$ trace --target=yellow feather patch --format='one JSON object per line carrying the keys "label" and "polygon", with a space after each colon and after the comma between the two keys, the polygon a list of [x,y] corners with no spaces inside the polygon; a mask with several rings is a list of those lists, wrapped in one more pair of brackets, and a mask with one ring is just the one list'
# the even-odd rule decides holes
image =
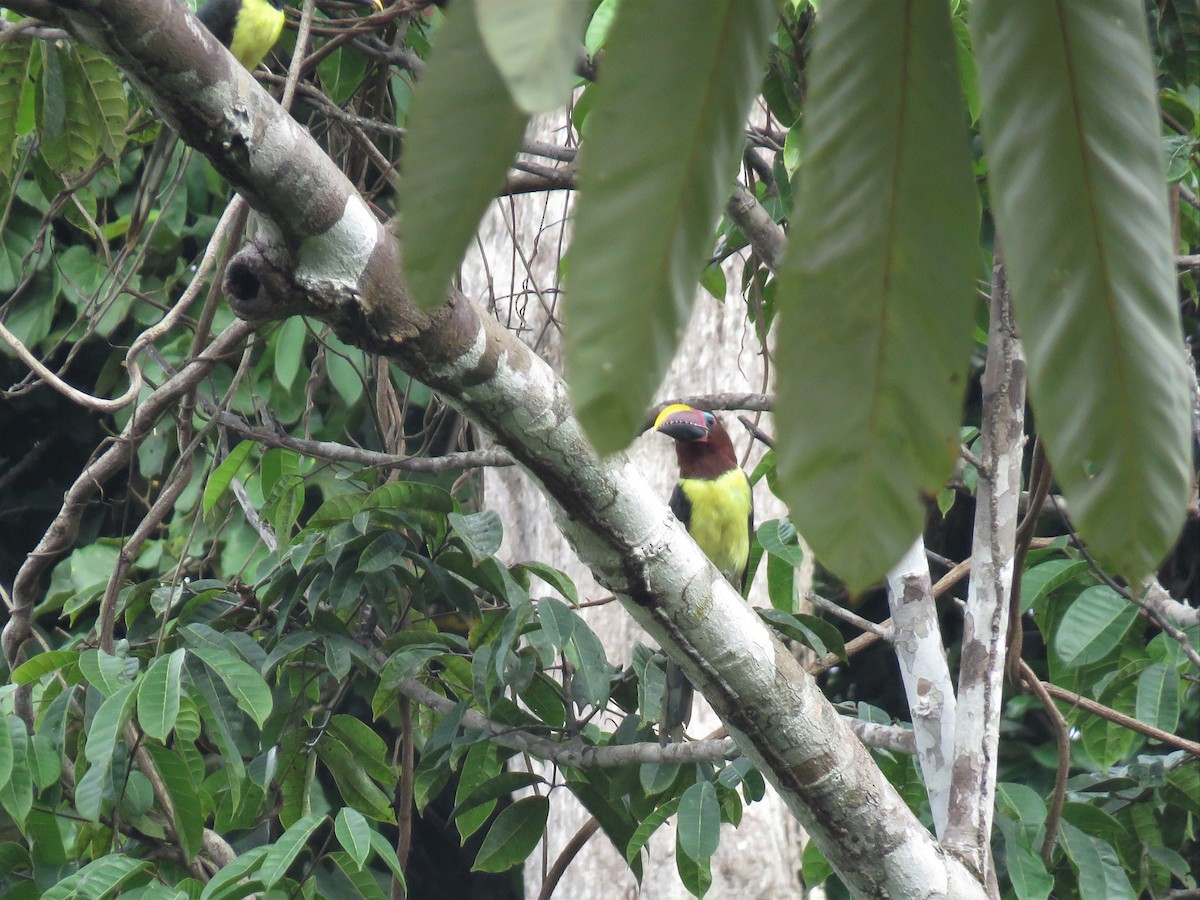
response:
{"label": "yellow feather patch", "polygon": [[252,70],[258,65],[278,40],[284,24],[285,18],[283,10],[277,9],[267,0],[242,0],[234,30],[230,51],[245,68]]}
{"label": "yellow feather patch", "polygon": [[749,545],[748,519],[751,511],[751,489],[747,478],[741,468],[734,468],[714,479],[681,479],[680,484],[692,507],[688,532],[713,563],[736,587],[740,587],[739,579],[748,561]]}

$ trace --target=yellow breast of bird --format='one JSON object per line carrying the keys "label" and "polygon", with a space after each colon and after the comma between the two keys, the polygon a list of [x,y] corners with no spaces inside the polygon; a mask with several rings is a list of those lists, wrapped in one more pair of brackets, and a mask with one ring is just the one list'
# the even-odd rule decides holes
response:
{"label": "yellow breast of bird", "polygon": [[253,70],[262,60],[278,39],[283,27],[285,18],[282,10],[276,8],[267,0],[243,0],[230,49],[235,58],[248,70]]}
{"label": "yellow breast of bird", "polygon": [[732,469],[715,479],[685,479],[681,482],[685,493],[691,503],[689,533],[717,568],[737,587],[749,554],[749,540],[748,521],[751,509],[751,489],[743,470]]}

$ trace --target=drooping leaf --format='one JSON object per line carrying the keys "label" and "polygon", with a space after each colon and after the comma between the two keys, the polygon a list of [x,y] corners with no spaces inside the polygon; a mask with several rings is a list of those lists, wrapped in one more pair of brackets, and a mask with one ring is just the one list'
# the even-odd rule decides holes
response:
{"label": "drooping leaf", "polygon": [[371,850],[370,835],[370,828],[365,818],[356,810],[350,807],[344,807],[338,812],[335,822],[335,833],[341,845],[360,868],[365,864]]}
{"label": "drooping leaf", "polygon": [[100,134],[95,122],[91,99],[87,96],[86,77],[78,58],[69,46],[60,48],[48,41],[42,44],[43,66],[38,123],[42,158],[57,175],[70,177],[81,174],[96,160],[100,147]]}
{"label": "drooping leaf", "polygon": [[1043,440],[1076,524],[1095,556],[1134,583],[1151,570],[1172,546],[1183,522],[1190,483],[1190,408],[1176,293],[1172,240],[1155,94],[1156,87],[1142,4],[1134,0],[983,1],[973,5],[973,25],[983,97],[983,128],[994,212],[1028,363],[1029,389]]}
{"label": "drooping leaf", "polygon": [[270,889],[284,877],[294,861],[307,844],[312,835],[326,820],[325,815],[309,814],[290,825],[271,846],[267,853],[263,856],[259,870],[261,879],[265,888]]}
{"label": "drooping leaf", "polygon": [[685,791],[679,802],[677,840],[680,851],[694,861],[708,860],[719,847],[720,812],[715,789],[711,782],[704,781],[695,783]]}
{"label": "drooping leaf", "polygon": [[779,277],[780,326],[777,420],[779,485],[799,529],[820,560],[856,590],[879,578],[910,546],[924,519],[923,494],[934,495],[951,471],[958,453],[960,415],[972,329],[977,252],[978,213],[950,14],[945,3],[877,1],[830,4],[819,19],[804,117],[805,155],[790,247]]}
{"label": "drooping leaf", "polygon": [[94,860],[62,880],[41,894],[42,900],[63,900],[83,896],[100,898],[118,895],[122,886],[132,877],[150,865],[149,861],[134,859],[119,853],[114,853]]}
{"label": "drooping leaf", "polygon": [[729,193],[743,148],[745,119],[762,74],[762,65],[777,13],[770,0],[664,0],[659,3],[623,3],[606,41],[604,74],[591,89],[596,92],[580,157],[580,201],[566,278],[565,357],[573,402],[590,439],[599,453],[612,453],[630,443],[684,333],[698,279],[712,249],[714,224]]}
{"label": "drooping leaf", "polygon": [[452,6],[436,36],[429,63],[413,98],[404,157],[404,176],[399,193],[401,216],[399,227],[405,256],[404,275],[414,300],[427,309],[442,303],[452,275],[459,265],[485,210],[504,183],[505,173],[521,143],[527,118],[514,104],[479,34],[475,3],[465,2]]}
{"label": "drooping leaf", "polygon": [[575,80],[574,68],[581,47],[588,4],[580,0],[475,0],[478,28],[492,61],[502,76],[515,103],[528,113],[548,112],[565,104],[570,97]]}
{"label": "drooping leaf", "polygon": [[212,472],[205,485],[203,496],[203,509],[205,516],[209,513],[224,494],[245,463],[255,445],[253,441],[243,440],[237,444]]}
{"label": "drooping leaf", "polygon": [[1059,840],[1078,873],[1078,887],[1082,900],[1133,900],[1136,896],[1113,848],[1107,843],[1089,835],[1066,820],[1060,824]]}
{"label": "drooping leaf", "polygon": [[272,697],[270,689],[261,675],[253,668],[234,654],[205,644],[193,644],[190,649],[225,685],[241,710],[248,714],[260,728],[270,714],[272,706]]}
{"label": "drooping leaf", "polygon": [[16,146],[18,119],[22,96],[26,83],[30,57],[30,42],[21,40],[9,40],[0,45],[0,177],[6,180],[11,178]]}
{"label": "drooping leaf", "polygon": [[181,676],[186,650],[179,648],[167,656],[157,658],[140,681],[138,687],[137,708],[139,725],[148,736],[164,742],[174,727],[180,709],[181,687]]}
{"label": "drooping leaf", "polygon": [[1096,585],[1080,593],[1064,615],[1054,635],[1053,647],[1067,666],[1080,666],[1102,659],[1114,650],[1137,616],[1137,608],[1107,585]]}
{"label": "drooping leaf", "polygon": [[77,57],[83,77],[82,89],[93,118],[92,125],[97,135],[100,148],[108,159],[118,162],[127,138],[125,128],[129,118],[128,103],[119,71],[108,58],[82,43],[74,43],[70,46]]}
{"label": "drooping leaf", "polygon": [[518,800],[499,814],[486,835],[472,866],[472,871],[495,872],[505,871],[522,862],[533,850],[544,833],[549,811],[549,800],[543,796],[532,796]]}
{"label": "drooping leaf", "polygon": [[1136,700],[1136,717],[1140,720],[1170,733],[1174,732],[1179,719],[1180,709],[1180,679],[1178,671],[1173,666],[1160,662],[1152,664],[1142,671],[1138,678]]}
{"label": "drooping leaf", "polygon": [[200,850],[203,834],[204,816],[197,788],[186,763],[176,752],[150,743],[147,747],[171,799],[175,814],[176,835],[186,860],[191,861]]}

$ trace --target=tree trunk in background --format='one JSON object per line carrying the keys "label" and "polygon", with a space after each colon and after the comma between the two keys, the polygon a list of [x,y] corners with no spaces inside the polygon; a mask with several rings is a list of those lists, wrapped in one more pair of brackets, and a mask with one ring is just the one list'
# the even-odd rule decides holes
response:
{"label": "tree trunk in background", "polygon": [[[486,304],[557,370],[562,372],[558,319],[561,255],[566,245],[563,229],[574,197],[562,191],[500,199],[482,224],[477,245],[462,271],[464,293]],[[759,340],[739,292],[743,257],[735,256],[725,265],[729,292],[724,304],[700,292],[686,338],[660,391],[660,400],[725,391],[746,392],[765,391],[764,363]],[[769,898],[799,896],[801,829],[771,789],[762,801],[747,807],[740,827],[723,826],[720,849],[712,862],[712,897]],[[503,468],[485,472],[486,507],[497,510],[506,526],[502,557],[508,562],[539,559],[564,570],[576,582],[582,600],[606,597],[555,527],[543,495],[519,469]],[[675,831],[672,819],[652,838],[640,888],[622,857],[601,832],[592,837],[570,866],[553,896],[575,900],[609,900],[640,895],[661,900],[690,897],[677,876],[674,859]],[[532,853],[525,876],[527,898],[537,898],[546,872],[590,816],[567,791],[555,791],[553,796],[545,846]],[[628,665],[632,643],[648,639],[617,603],[585,610],[585,618],[604,643],[611,663]],[[631,447],[630,456],[666,500],[677,474],[672,441],[646,433]],[[722,416],[748,472],[752,470],[766,448],[752,440],[733,412]],[[697,738],[709,734],[719,723],[699,694],[688,733]],[[756,523],[785,514],[782,506],[761,483],[755,489]],[[536,138],[562,143],[562,121],[542,124]],[[762,571],[754,589],[753,605],[768,606]],[[769,416],[763,415],[760,427],[771,433]]]}

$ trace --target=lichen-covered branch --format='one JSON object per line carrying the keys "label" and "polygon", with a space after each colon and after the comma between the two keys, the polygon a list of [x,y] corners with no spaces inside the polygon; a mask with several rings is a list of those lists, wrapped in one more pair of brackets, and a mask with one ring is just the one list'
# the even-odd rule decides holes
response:
{"label": "lichen-covered branch", "polygon": [[1024,439],[1025,364],[1002,267],[998,262],[993,274],[987,358],[984,371],[980,453],[981,463],[973,541],[971,578],[965,610],[949,819],[942,845],[965,861],[981,878],[989,876],[991,834],[1008,617],[1013,570]]}

